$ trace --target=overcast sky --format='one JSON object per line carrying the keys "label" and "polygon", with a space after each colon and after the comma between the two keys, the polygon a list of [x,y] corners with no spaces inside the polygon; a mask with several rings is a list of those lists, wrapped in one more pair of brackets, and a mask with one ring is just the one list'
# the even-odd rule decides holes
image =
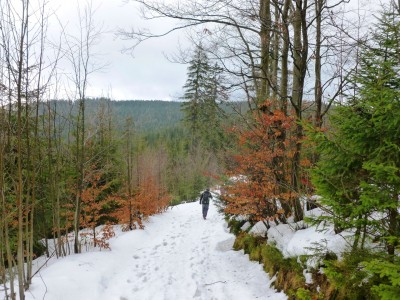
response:
{"label": "overcast sky", "polygon": [[[95,9],[94,22],[103,27],[104,33],[99,43],[94,50],[97,54],[94,58],[108,65],[100,71],[90,75],[87,95],[95,97],[100,96],[108,96],[115,100],[142,99],[177,100],[182,94],[182,87],[185,83],[187,66],[169,62],[165,55],[172,55],[177,52],[177,43],[184,44],[186,40],[183,33],[171,35],[167,37],[149,40],[138,46],[132,55],[121,52],[125,48],[131,46],[133,42],[120,39],[115,34],[118,28],[147,27],[157,30],[162,30],[173,23],[167,20],[154,25],[141,19],[137,7],[133,3],[122,0],[91,0]],[[68,32],[76,30],[78,22],[77,14],[78,6],[76,0],[50,0],[49,5]],[[59,33],[59,26],[55,18],[51,18],[49,31],[50,35]],[[79,5],[83,8],[85,1],[79,1]]]}
{"label": "overcast sky", "polygon": [[[132,27],[139,28],[147,27],[153,31],[160,33],[173,26],[173,21],[163,19],[152,23],[141,19],[137,5],[128,0],[91,0],[95,9],[94,22],[103,27],[104,33],[99,43],[94,50],[97,54],[96,59],[108,65],[100,71],[90,75],[87,95],[93,97],[106,96],[116,100],[141,99],[178,100],[183,93],[182,88],[186,80],[187,65],[178,64],[169,62],[165,56],[176,54],[178,50],[178,43],[182,44],[184,48],[191,46],[186,39],[184,32],[178,32],[166,37],[148,40],[137,47],[132,55],[121,52],[125,48],[133,45],[133,41],[123,40],[115,35],[118,28],[128,29]],[[55,11],[58,20],[51,18],[49,30],[52,36],[59,36],[60,29],[59,22],[65,26],[67,32],[74,32],[78,23],[78,2],[82,10],[87,0],[48,0],[50,8]],[[379,8],[378,0],[351,0],[349,6],[364,8],[373,4]],[[384,0],[381,2],[389,2],[389,0]]]}

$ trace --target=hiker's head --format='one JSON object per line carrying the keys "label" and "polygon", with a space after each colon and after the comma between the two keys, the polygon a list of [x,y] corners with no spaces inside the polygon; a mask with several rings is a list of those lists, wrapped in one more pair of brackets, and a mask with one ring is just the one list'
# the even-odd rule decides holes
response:
{"label": "hiker's head", "polygon": [[210,189],[211,188],[206,188],[206,192],[207,190],[209,193]]}

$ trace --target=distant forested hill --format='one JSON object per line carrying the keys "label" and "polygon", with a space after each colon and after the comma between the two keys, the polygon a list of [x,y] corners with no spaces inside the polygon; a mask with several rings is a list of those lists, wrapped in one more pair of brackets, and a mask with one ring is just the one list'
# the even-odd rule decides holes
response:
{"label": "distant forested hill", "polygon": [[[115,101],[101,98],[99,99],[89,99],[85,101],[85,119],[89,122],[98,118],[100,112],[110,112],[115,126],[117,130],[121,130],[129,117],[131,117],[134,124],[135,129],[143,133],[150,132],[160,129],[173,127],[179,124],[183,116],[180,107],[182,102],[174,101],[148,100],[137,100]],[[76,116],[78,109],[78,102],[74,102],[63,100],[55,100],[50,102],[51,107],[61,119],[70,115]],[[44,103],[41,108],[42,113],[46,113],[48,105]]]}
{"label": "distant forested hill", "polygon": [[[155,132],[161,130],[173,128],[180,124],[184,114],[181,110],[181,106],[183,102],[175,101],[149,100],[127,100],[115,101],[103,98],[96,99],[87,99],[85,102],[85,118],[88,123],[92,123],[99,119],[99,114],[107,114],[111,111],[112,122],[118,131],[122,131],[125,126],[127,119],[131,118],[134,124],[134,128],[139,132],[146,134]],[[78,102],[62,100],[55,100],[50,102],[51,108],[61,120],[66,119],[70,119],[70,116],[77,116],[78,106]],[[245,113],[248,109],[246,102],[238,102],[222,105],[222,109],[228,115],[235,115],[239,111]],[[45,103],[41,105],[41,110],[43,114],[47,113],[48,104]]]}
{"label": "distant forested hill", "polygon": [[118,121],[123,121],[132,116],[136,129],[143,132],[153,131],[156,129],[172,127],[178,124],[182,120],[183,115],[180,109],[182,102],[178,102],[154,100],[150,101],[138,100],[129,100],[125,101],[111,101],[113,114],[118,117]]}

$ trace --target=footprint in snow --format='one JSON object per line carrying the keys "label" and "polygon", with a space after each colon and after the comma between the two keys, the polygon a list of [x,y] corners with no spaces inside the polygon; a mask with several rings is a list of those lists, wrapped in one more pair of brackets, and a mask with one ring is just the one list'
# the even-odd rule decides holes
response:
{"label": "footprint in snow", "polygon": [[197,286],[196,291],[193,297],[196,298],[201,296],[201,292]]}

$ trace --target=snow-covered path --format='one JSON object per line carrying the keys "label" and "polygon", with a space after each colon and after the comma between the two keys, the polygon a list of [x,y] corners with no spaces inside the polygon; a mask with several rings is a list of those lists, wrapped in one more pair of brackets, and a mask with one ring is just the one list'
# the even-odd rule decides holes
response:
{"label": "snow-covered path", "polygon": [[270,280],[260,264],[249,261],[247,255],[232,250],[234,236],[228,232],[222,215],[218,214],[215,206],[211,205],[207,221],[201,218],[201,206],[196,202],[177,206],[161,215],[151,217],[144,230],[139,230],[123,233],[111,240],[111,251],[93,252],[70,256],[57,261],[41,271],[40,276],[36,276],[30,289],[27,293],[27,299],[74,300],[80,299],[85,300],[134,300],[138,299],[151,300],[161,300],[214,299],[218,300],[287,299],[286,295],[269,288]]}

